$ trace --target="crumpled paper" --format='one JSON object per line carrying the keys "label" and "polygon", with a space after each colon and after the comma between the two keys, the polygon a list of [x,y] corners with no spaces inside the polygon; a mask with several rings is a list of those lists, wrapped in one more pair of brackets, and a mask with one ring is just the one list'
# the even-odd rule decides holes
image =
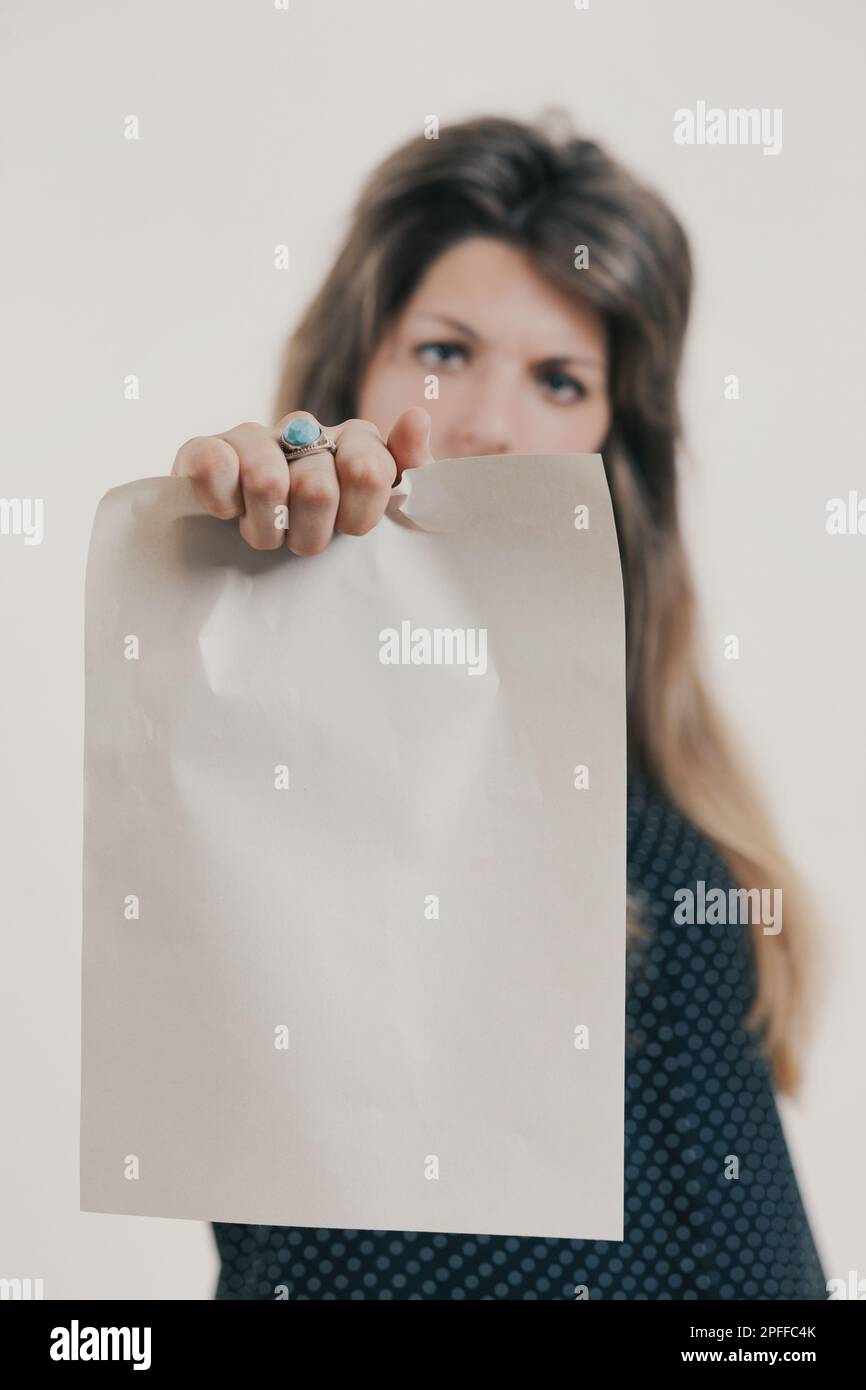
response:
{"label": "crumpled paper", "polygon": [[626,735],[623,585],[611,503],[600,455],[501,456],[438,461],[403,475],[380,522],[363,538],[340,535],[317,557],[251,550],[233,523],[206,516],[187,478],[153,477],[110,489],[97,506],[87,565],[81,1176],[81,1210],[229,1222],[601,1239],[622,1239],[625,982]]}

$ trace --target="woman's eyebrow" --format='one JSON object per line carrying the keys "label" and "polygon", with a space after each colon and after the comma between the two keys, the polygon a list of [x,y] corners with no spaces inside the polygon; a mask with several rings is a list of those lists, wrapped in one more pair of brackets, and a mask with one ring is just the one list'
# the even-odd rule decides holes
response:
{"label": "woman's eyebrow", "polygon": [[[595,355],[553,355],[541,359],[541,365],[564,366],[572,363],[604,369],[605,365],[603,359]],[[428,312],[422,312],[416,316],[422,318],[435,319],[448,325],[474,341],[480,341],[480,335],[467,325],[459,320],[444,314]]]}
{"label": "woman's eyebrow", "polygon": [[605,366],[605,362],[600,358],[594,355],[574,355],[572,356],[556,356],[543,359],[542,365],[549,365],[557,367],[573,364],[596,367],[602,370]]}
{"label": "woman's eyebrow", "polygon": [[456,319],[446,315],[436,313],[424,312],[417,314],[418,317],[435,319],[448,324],[453,328],[470,338],[476,341],[480,340],[479,335],[467,325]]}

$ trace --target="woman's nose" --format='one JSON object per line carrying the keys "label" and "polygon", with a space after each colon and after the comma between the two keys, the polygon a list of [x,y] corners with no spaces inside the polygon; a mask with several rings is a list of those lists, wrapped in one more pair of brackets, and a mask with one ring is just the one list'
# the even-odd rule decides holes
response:
{"label": "woman's nose", "polygon": [[504,382],[491,380],[483,381],[476,380],[462,397],[459,416],[453,423],[452,433],[459,456],[477,456],[509,453],[512,430],[509,423],[508,390]]}

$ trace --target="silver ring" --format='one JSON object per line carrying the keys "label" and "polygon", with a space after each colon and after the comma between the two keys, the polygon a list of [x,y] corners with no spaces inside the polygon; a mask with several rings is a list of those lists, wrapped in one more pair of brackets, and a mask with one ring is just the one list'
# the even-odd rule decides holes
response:
{"label": "silver ring", "polygon": [[[318,422],[300,418],[288,423],[278,440],[289,464],[299,458],[322,451],[328,451],[335,455],[338,446],[327,434]],[[318,434],[309,437],[314,429],[318,429]]]}

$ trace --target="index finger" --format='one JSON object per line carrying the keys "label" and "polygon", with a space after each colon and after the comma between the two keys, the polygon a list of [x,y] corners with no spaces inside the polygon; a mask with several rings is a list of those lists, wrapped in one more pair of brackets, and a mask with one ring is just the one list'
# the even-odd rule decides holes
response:
{"label": "index finger", "polygon": [[334,460],[340,487],[340,505],[335,521],[335,529],[348,534],[363,535],[374,526],[383,513],[398,472],[397,464],[375,425],[363,420],[351,420],[344,423],[337,436],[337,448]]}
{"label": "index finger", "polygon": [[173,475],[189,477],[192,482],[196,496],[209,514],[225,520],[242,515],[244,508],[240,479],[240,461],[237,453],[230,443],[220,436],[200,436],[188,440],[178,451],[171,471]]}

